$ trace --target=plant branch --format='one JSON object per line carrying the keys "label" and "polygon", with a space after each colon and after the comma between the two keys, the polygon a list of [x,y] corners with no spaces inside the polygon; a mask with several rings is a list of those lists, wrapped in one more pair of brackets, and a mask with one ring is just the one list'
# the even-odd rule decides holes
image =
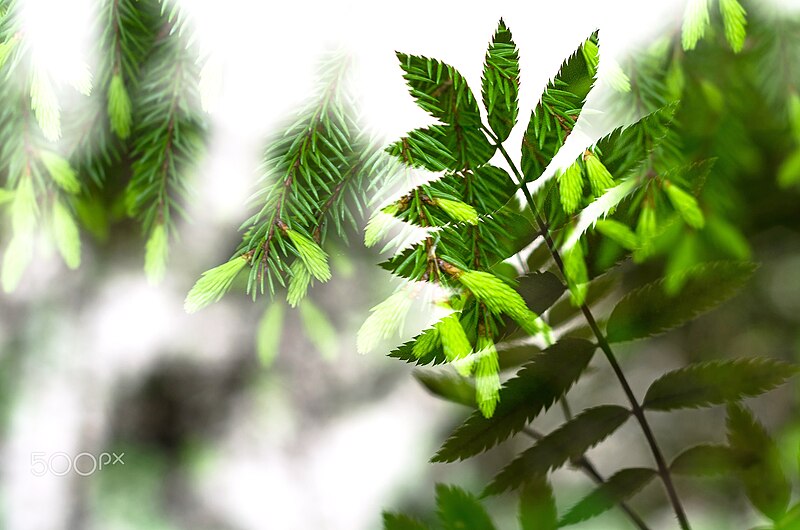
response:
{"label": "plant branch", "polygon": [[[572,461],[573,465],[582,471],[597,484],[600,485],[607,483],[605,479],[599,472],[592,462],[584,455]],[[626,502],[622,501],[617,504],[623,512],[624,511],[637,528],[641,530],[650,530],[642,518]],[[544,435],[529,427],[525,427],[522,432],[537,441],[544,437]]]}
{"label": "plant branch", "polygon": [[[600,329],[588,305],[583,303],[580,308],[586,320],[597,339],[598,345],[604,353],[631,405],[633,414],[640,425],[650,448],[658,468],[658,472],[674,510],[682,530],[691,530],[690,525],[673,483],[668,467],[643,410],[635,396],[604,334]],[[554,261],[562,274],[566,277],[565,268],[561,255],[551,236],[547,223],[541,216],[520,172],[501,143],[490,134],[490,137],[494,142],[513,172],[529,206],[533,213],[542,236]]]}

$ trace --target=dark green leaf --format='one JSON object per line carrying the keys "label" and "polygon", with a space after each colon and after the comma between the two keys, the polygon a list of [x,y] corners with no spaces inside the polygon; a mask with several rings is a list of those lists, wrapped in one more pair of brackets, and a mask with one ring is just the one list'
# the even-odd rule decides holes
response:
{"label": "dark green leaf", "polygon": [[499,494],[509,489],[517,488],[534,476],[542,476],[551,470],[562,466],[571,459],[579,457],[609,436],[629,418],[630,412],[622,406],[604,405],[586,410],[541,439],[532,447],[525,451],[503,469],[484,490],[485,495]]}
{"label": "dark green leaf", "polygon": [[502,343],[497,346],[499,357],[499,363],[501,370],[518,367],[531,361],[541,354],[542,350],[537,346],[530,344],[526,344],[514,346],[504,346]]}
{"label": "dark green leaf", "polygon": [[[594,82],[596,72],[594,66],[586,61],[585,42],[572,56],[563,63],[559,72],[546,89],[530,118],[523,140],[522,149],[521,168],[526,180],[530,181],[538,178],[564,143],[574,127],[583,106],[584,101]],[[596,34],[587,41],[596,56]]]}
{"label": "dark green leaf", "polygon": [[670,410],[682,408],[694,408],[725,403],[764,393],[782,384],[790,377],[798,373],[798,368],[790,364],[765,358],[754,357],[731,360],[713,361],[695,363],[665,374],[653,383],[648,390],[642,407],[652,410]]}
{"label": "dark green leaf", "polygon": [[448,401],[472,407],[476,405],[475,398],[475,385],[470,379],[452,371],[414,370],[414,377],[431,393]]}
{"label": "dark green leaf", "polygon": [[443,530],[494,530],[495,527],[481,504],[476,497],[458,487],[439,484],[436,488],[438,514]]}
{"label": "dark green leaf", "polygon": [[384,530],[427,530],[428,527],[417,521],[403,514],[384,512],[383,517]]}
{"label": "dark green leaf", "polygon": [[526,274],[518,279],[518,284],[516,288],[530,309],[537,314],[542,314],[554,304],[565,291],[565,287],[562,283],[554,274],[545,271]]}
{"label": "dark green leaf", "polygon": [[724,445],[706,444],[702,444],[690,448],[679,454],[672,462],[670,466],[670,471],[675,474],[695,476],[702,476],[723,475],[731,472],[734,467],[734,455],[730,448]]}
{"label": "dark green leaf", "polygon": [[453,67],[435,59],[398,53],[397,56],[405,73],[404,77],[408,83],[411,95],[416,99],[418,105],[433,116],[447,124],[476,128],[480,128],[480,115],[477,103],[463,76]]}
{"label": "dark green leaf", "polygon": [[774,521],[780,519],[785,513],[791,497],[791,486],[780,464],[780,457],[777,446],[764,427],[756,420],[748,409],[739,404],[729,404],[728,409],[727,427],[729,445],[734,454],[738,469],[738,475],[743,484],[748,498],[757,509]]}
{"label": "dark green leaf", "polygon": [[[614,274],[604,274],[591,280],[588,285],[588,291],[586,297],[586,304],[590,306],[606,297],[612,292],[619,282],[619,276]],[[580,308],[573,305],[570,297],[565,297],[554,304],[550,310],[548,317],[548,322],[554,327],[562,324],[580,313]]]}
{"label": "dark green leaf", "polygon": [[519,62],[518,53],[510,32],[501,19],[486,57],[482,81],[482,89],[483,103],[487,110],[489,125],[501,143],[506,140],[516,122],[518,112]]}
{"label": "dark green leaf", "polygon": [[599,515],[631,497],[651,481],[656,474],[655,470],[644,468],[632,468],[619,471],[571,508],[560,520],[559,526],[566,526],[578,523]]}
{"label": "dark green leaf", "polygon": [[519,517],[521,530],[555,530],[557,526],[557,510],[552,489],[546,478],[541,476],[533,478],[524,485],[520,493],[520,502]]}
{"label": "dark green leaf", "polygon": [[682,324],[713,308],[734,295],[748,280],[757,268],[754,264],[743,262],[716,262],[699,265],[679,273],[685,275],[683,286],[676,295],[666,295],[664,284],[666,280],[662,279],[635,290],[623,297],[614,309],[609,319],[607,330],[607,336],[610,342],[623,342],[657,335]]}
{"label": "dark green leaf", "polygon": [[487,419],[477,410],[459,427],[452,434],[433,458],[433,462],[449,462],[465,459],[488,450],[521,430],[540,413],[547,409],[575,383],[588,364],[596,347],[591,342],[575,339],[566,339],[553,345],[520,370],[516,376],[505,383],[500,392],[500,400],[492,418]]}
{"label": "dark green leaf", "polygon": [[434,172],[444,171],[454,166],[456,160],[453,154],[452,148],[447,145],[449,143],[444,126],[436,125],[430,127],[413,130],[405,137],[392,144],[387,148],[387,152],[401,160],[408,166],[424,168]]}

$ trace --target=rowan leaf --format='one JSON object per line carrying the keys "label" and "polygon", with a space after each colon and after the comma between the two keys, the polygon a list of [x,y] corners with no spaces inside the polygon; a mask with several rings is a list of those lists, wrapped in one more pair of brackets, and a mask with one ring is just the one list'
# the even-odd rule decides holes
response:
{"label": "rowan leaf", "polygon": [[715,307],[733,296],[749,279],[757,268],[754,264],[746,262],[726,262],[722,261],[702,264],[688,269],[682,273],[687,277],[681,289],[674,295],[665,294],[663,279],[646,285],[631,292],[621,299],[610,315],[607,330],[607,334],[609,342],[624,342],[649,337],[663,333],[672,328],[677,327]]}
{"label": "rowan leaf", "polygon": [[443,530],[495,530],[495,527],[482,505],[475,496],[456,486],[449,486],[441,484],[436,486],[437,500],[437,514]]}
{"label": "rowan leaf", "polygon": [[521,530],[555,530],[558,526],[557,510],[553,493],[551,486],[545,477],[538,476],[525,483],[520,492],[519,519]]}
{"label": "rowan leaf", "polygon": [[779,520],[786,512],[791,496],[791,486],[781,466],[779,453],[776,443],[748,409],[739,404],[729,404],[728,408],[727,427],[729,444],[738,465],[737,473],[744,486],[746,494],[753,506],[774,521]]}
{"label": "rowan leaf", "polygon": [[403,514],[384,512],[383,515],[383,530],[428,530],[428,527],[417,521]]}
{"label": "rowan leaf", "polygon": [[617,472],[571,508],[559,521],[559,527],[573,525],[599,515],[630,498],[650,482],[657,474],[656,470],[645,468],[630,468]]}
{"label": "rowan leaf", "polygon": [[731,360],[720,360],[694,363],[663,375],[649,387],[642,406],[647,409],[666,411],[683,408],[696,408],[736,401],[745,397],[755,396],[775,388],[800,371],[796,366],[787,363],[765,358],[754,357]]}
{"label": "rowan leaf", "polygon": [[472,407],[476,406],[475,386],[470,379],[450,370],[429,370],[416,370],[412,373],[416,380],[432,394],[451,402]]}
{"label": "rowan leaf", "polygon": [[539,440],[535,445],[521,454],[503,469],[484,490],[484,495],[500,494],[507,490],[517,488],[534,476],[543,476],[551,470],[561,467],[571,459],[581,456],[589,449],[600,443],[624,423],[630,415],[630,411],[623,407],[612,405],[603,405],[588,409]]}
{"label": "rowan leaf", "polygon": [[486,56],[482,80],[482,93],[483,103],[487,110],[487,116],[490,127],[494,132],[500,142],[505,141],[508,137],[516,122],[518,113],[519,67],[519,59],[518,52],[510,31],[501,19]]}
{"label": "rowan leaf", "polygon": [[507,381],[500,391],[500,399],[492,418],[485,418],[478,410],[453,432],[433,458],[433,462],[451,462],[468,458],[488,450],[520,431],[542,411],[546,410],[576,382],[588,364],[596,348],[595,344],[579,339],[563,339],[538,355],[521,369],[514,378]]}
{"label": "rowan leaf", "polygon": [[674,474],[694,476],[709,476],[727,474],[734,469],[735,461],[734,454],[730,448],[724,445],[708,444],[700,444],[684,451],[674,458],[670,466],[670,471]]}

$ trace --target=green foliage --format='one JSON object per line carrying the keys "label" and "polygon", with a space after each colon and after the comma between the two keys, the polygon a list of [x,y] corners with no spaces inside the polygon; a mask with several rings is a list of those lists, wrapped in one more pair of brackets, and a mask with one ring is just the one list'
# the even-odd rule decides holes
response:
{"label": "green foliage", "polygon": [[483,104],[487,110],[488,122],[498,141],[505,141],[516,123],[519,110],[517,101],[519,88],[519,56],[510,32],[501,19],[496,33],[487,52],[482,80],[482,92]]}
{"label": "green foliage", "polygon": [[562,466],[572,458],[576,458],[605,439],[624,423],[630,415],[630,411],[622,407],[609,405],[603,405],[586,410],[541,439],[532,447],[521,454],[504,468],[485,489],[485,494],[493,495],[522,486],[531,476],[542,476],[551,470]]}
{"label": "green foliage", "polygon": [[777,448],[774,441],[759,422],[754,418],[749,410],[738,404],[730,404],[728,408],[727,428],[728,432],[728,443],[738,464],[737,474],[743,485],[748,498],[757,509],[774,521],[780,519],[787,510],[791,493],[791,487],[781,467]]}
{"label": "green foliage", "polygon": [[647,409],[666,411],[681,408],[695,408],[737,401],[745,397],[752,397],[774,389],[798,372],[798,368],[787,363],[761,358],[744,358],[732,360],[694,363],[663,375],[649,387],[642,406]]}
{"label": "green foliage", "polygon": [[558,526],[557,510],[552,488],[545,477],[533,477],[524,484],[520,491],[519,523],[522,530],[555,530]]}
{"label": "green foliage", "polygon": [[384,512],[383,517],[383,526],[384,530],[426,530],[428,527],[402,514],[399,514]]}
{"label": "green foliage", "polygon": [[588,495],[567,511],[561,518],[559,522],[560,527],[576,524],[601,514],[634,495],[651,481],[658,474],[655,470],[644,468],[632,468],[619,471],[609,478]]}
{"label": "green foliage", "polygon": [[735,262],[718,262],[694,267],[683,272],[686,278],[680,291],[671,296],[664,291],[664,280],[659,280],[639,288],[626,295],[615,307],[609,319],[607,334],[609,341],[622,342],[644,338],[659,334],[681,325],[720,304],[735,294],[747,281],[756,269],[752,264]]}
{"label": "green foliage", "polygon": [[487,418],[479,412],[475,412],[460,426],[454,431],[433,458],[434,462],[451,462],[468,458],[490,449],[524,428],[527,423],[546,410],[572,386],[589,363],[596,347],[589,342],[577,339],[563,339],[536,357],[522,369],[500,389],[500,399],[492,418]]}
{"label": "green foliage", "polygon": [[205,307],[218,301],[230,288],[233,282],[236,277],[246,265],[245,260],[240,257],[234,257],[229,261],[205,272],[188,293],[184,303],[184,307],[187,313],[194,313]]}
{"label": "green foliage", "polygon": [[675,474],[695,476],[709,476],[727,474],[731,472],[735,465],[735,456],[729,447],[723,445],[705,444],[700,444],[684,451],[674,458],[670,466],[671,472]]}
{"label": "green foliage", "polygon": [[436,486],[437,502],[437,513],[443,530],[460,530],[464,529],[477,530],[495,530],[494,525],[477,498],[460,488],[453,486],[440,485]]}

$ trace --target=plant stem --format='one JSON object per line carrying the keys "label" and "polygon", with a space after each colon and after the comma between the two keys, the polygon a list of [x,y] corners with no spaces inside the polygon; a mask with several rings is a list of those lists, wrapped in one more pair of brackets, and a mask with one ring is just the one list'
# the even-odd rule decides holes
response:
{"label": "plant stem", "polygon": [[[633,414],[639,423],[647,441],[657,465],[659,474],[682,530],[691,530],[687,517],[676,491],[668,467],[643,410],[635,396],[605,336],[597,324],[587,304],[583,303],[580,308],[586,320],[597,339],[598,345],[604,353],[626,395],[631,405]],[[523,193],[529,207],[534,215],[538,227],[552,257],[562,274],[566,278],[565,267],[558,249],[553,240],[546,222],[541,216],[520,172],[501,143],[491,135],[497,147],[512,170]]]}
{"label": "plant stem", "polygon": [[[593,480],[596,484],[600,485],[605,484],[606,480],[599,472],[590,460],[584,455],[574,460],[573,464]],[[626,514],[638,529],[642,530],[650,530],[642,518],[624,501],[620,501],[618,505]],[[530,437],[538,441],[545,436],[532,428],[524,428],[523,432]]]}

